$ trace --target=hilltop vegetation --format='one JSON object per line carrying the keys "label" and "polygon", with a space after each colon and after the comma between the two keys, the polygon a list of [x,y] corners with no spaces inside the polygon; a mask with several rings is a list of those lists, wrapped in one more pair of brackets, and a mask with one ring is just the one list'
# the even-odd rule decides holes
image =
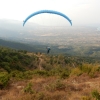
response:
{"label": "hilltop vegetation", "polygon": [[0,94],[1,100],[7,100],[5,99],[14,100],[99,100],[100,98],[100,59],[97,57],[81,57],[77,56],[61,55],[48,55],[41,53],[27,52],[29,51],[23,50],[17,50],[8,48],[0,47]]}

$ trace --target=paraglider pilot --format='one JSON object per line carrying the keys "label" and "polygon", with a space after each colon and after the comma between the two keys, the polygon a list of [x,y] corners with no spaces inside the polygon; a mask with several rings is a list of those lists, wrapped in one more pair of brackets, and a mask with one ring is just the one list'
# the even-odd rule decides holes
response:
{"label": "paraglider pilot", "polygon": [[51,49],[49,48],[51,47],[47,47],[47,55],[49,53]]}

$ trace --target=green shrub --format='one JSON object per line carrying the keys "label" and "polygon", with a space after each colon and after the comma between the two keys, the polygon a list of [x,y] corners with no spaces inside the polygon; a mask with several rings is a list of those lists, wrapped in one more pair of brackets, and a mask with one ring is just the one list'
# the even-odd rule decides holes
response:
{"label": "green shrub", "polygon": [[93,90],[92,92],[92,96],[97,100],[100,100],[100,94],[97,90]]}
{"label": "green shrub", "polygon": [[9,73],[11,72],[11,70],[9,66],[5,65],[3,68]]}
{"label": "green shrub", "polygon": [[33,73],[33,71],[25,71],[24,73],[23,71],[24,78],[27,79],[32,79]]}
{"label": "green shrub", "polygon": [[51,70],[49,71],[50,75],[61,75],[61,73],[62,73],[67,69],[65,69],[58,65],[59,66],[57,66]]}
{"label": "green shrub", "polygon": [[37,70],[33,71],[33,74],[41,76],[49,76],[49,75],[48,71],[42,70]]}
{"label": "green shrub", "polygon": [[90,65],[92,64],[84,64],[78,68],[80,69],[80,70],[85,73],[89,74],[91,71],[93,66]]}
{"label": "green shrub", "polygon": [[1,89],[5,88],[8,84],[10,78],[8,74],[6,73],[0,73],[0,89]]}
{"label": "green shrub", "polygon": [[46,88],[47,90],[52,92],[57,90],[61,91],[59,90],[65,90],[66,86],[62,81],[58,79],[59,80],[57,80],[54,82],[46,86]]}
{"label": "green shrub", "polygon": [[100,65],[97,69],[97,71],[100,71]]}
{"label": "green shrub", "polygon": [[17,80],[21,80],[26,78],[25,77],[24,72],[23,72],[16,70],[14,72],[13,70],[10,74],[11,77]]}
{"label": "green shrub", "polygon": [[30,93],[30,94],[34,93],[34,92],[32,88],[32,83],[28,83],[24,89],[25,94],[26,93]]}
{"label": "green shrub", "polygon": [[75,76],[79,76],[83,73],[82,72],[78,67],[73,69],[72,68],[70,75],[70,76],[77,75]]}
{"label": "green shrub", "polygon": [[68,77],[69,77],[70,73],[71,72],[65,71],[63,71],[60,76],[60,78],[64,79]]}
{"label": "green shrub", "polygon": [[98,68],[98,66],[94,66],[96,65],[92,66],[91,72],[89,74],[90,77],[92,78],[96,77],[95,73],[97,72]]}
{"label": "green shrub", "polygon": [[83,96],[82,99],[83,100],[91,100],[91,97],[87,96]]}

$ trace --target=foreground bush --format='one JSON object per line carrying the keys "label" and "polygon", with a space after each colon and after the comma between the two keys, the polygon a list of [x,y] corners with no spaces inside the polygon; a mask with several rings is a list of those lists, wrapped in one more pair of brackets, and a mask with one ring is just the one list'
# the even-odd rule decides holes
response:
{"label": "foreground bush", "polygon": [[0,74],[0,89],[1,89],[5,88],[8,84],[10,78],[8,74],[5,72],[6,73],[3,72],[1,73]]}
{"label": "foreground bush", "polygon": [[97,100],[100,100],[100,94],[97,90],[93,90],[92,92],[92,96]]}

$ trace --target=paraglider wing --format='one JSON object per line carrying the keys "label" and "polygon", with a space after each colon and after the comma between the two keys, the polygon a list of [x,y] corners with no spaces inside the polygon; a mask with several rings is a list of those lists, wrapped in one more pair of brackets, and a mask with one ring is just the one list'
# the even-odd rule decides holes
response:
{"label": "paraglider wing", "polygon": [[69,21],[72,27],[72,23],[70,19],[64,14],[60,12],[52,10],[41,10],[36,12],[35,12],[28,16],[23,22],[23,27],[28,20],[29,19],[34,16],[42,13],[48,13],[55,14],[59,15],[63,17]]}

